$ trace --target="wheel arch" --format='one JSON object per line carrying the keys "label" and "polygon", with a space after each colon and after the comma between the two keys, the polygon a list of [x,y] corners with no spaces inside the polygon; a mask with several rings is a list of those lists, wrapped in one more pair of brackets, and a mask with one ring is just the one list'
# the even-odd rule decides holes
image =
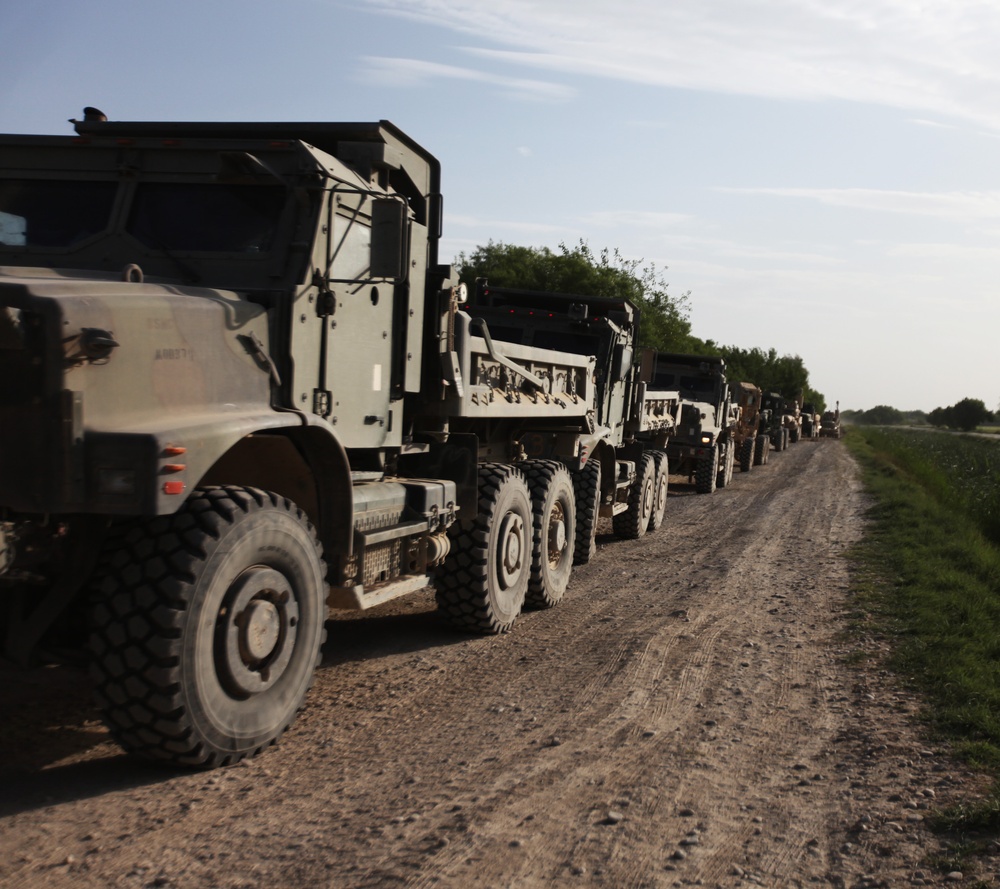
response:
{"label": "wheel arch", "polygon": [[201,485],[237,485],[268,490],[292,500],[305,512],[314,526],[325,553],[349,556],[352,552],[353,498],[349,461],[342,443],[326,428],[315,425],[266,429],[242,437],[221,454],[201,478]]}

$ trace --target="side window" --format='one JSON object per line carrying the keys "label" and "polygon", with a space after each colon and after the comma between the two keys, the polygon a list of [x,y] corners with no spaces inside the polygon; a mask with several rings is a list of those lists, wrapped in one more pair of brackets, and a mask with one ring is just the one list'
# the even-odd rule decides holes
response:
{"label": "side window", "polygon": [[0,246],[16,247],[63,248],[71,247],[107,229],[117,190],[117,183],[112,181],[82,181],[15,179],[0,179]]}
{"label": "side window", "polygon": [[152,249],[204,252],[264,253],[270,250],[288,190],[278,186],[174,183],[142,183],[137,187],[129,215],[127,231],[146,246]]}

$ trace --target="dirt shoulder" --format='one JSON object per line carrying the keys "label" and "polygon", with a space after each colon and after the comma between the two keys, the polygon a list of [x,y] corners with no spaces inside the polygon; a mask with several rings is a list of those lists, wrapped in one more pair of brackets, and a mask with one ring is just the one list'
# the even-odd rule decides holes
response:
{"label": "dirt shoulder", "polygon": [[5,887],[564,886],[901,886],[946,882],[925,860],[938,844],[922,823],[930,807],[947,804],[976,780],[923,741],[912,717],[917,705],[882,673],[845,666],[853,645],[842,637],[848,607],[845,550],[863,531],[863,501],[856,470],[840,442],[801,442],[712,496],[697,496],[677,478],[664,528],[641,541],[623,542],[601,535],[597,560],[575,572],[566,601],[553,610],[525,614],[506,637],[468,638],[442,627],[429,592],[331,623],[325,658],[306,710],[277,748],[246,764],[210,773],[180,773],[133,764],[111,745],[88,702],[85,679],[71,670],[1,671],[0,707],[6,727],[0,740],[0,884]]}

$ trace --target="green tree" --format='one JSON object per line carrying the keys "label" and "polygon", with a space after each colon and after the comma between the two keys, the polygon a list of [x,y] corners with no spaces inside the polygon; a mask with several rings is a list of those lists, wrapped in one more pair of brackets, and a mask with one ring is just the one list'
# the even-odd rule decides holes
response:
{"label": "green tree", "polygon": [[954,405],[946,407],[938,407],[929,413],[927,418],[930,423],[936,427],[944,427],[966,431],[972,431],[980,425],[993,419],[993,415],[986,407],[982,400],[969,398],[965,398]]}
{"label": "green tree", "polygon": [[865,411],[857,418],[856,422],[869,425],[899,425],[903,424],[905,417],[901,411],[891,406],[883,405],[878,405]]}
{"label": "green tree", "polygon": [[729,379],[752,382],[766,392],[776,392],[786,398],[793,399],[802,394],[804,402],[812,402],[821,413],[825,408],[825,399],[823,395],[809,386],[808,372],[801,357],[788,355],[779,356],[774,348],[765,351],[757,347],[745,349],[728,345],[720,350],[726,362]]}
{"label": "green tree", "polygon": [[982,424],[992,419],[993,415],[986,407],[983,401],[979,399],[965,398],[957,403],[951,408],[953,424],[954,428],[966,431],[972,431]]}
{"label": "green tree", "polygon": [[572,248],[561,243],[556,253],[545,247],[533,248],[490,241],[487,245],[478,247],[469,254],[461,253],[455,260],[462,281],[471,289],[477,278],[487,278],[494,286],[629,299],[641,309],[640,346],[665,351],[689,351],[704,353],[707,345],[691,334],[689,294],[672,295],[660,269],[653,264],[643,265],[642,260],[626,260],[618,250],[603,249],[596,255],[584,240]]}

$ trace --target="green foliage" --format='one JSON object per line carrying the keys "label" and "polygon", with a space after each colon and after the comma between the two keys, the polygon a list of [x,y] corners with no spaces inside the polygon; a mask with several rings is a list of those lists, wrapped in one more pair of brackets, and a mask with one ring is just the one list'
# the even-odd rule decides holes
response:
{"label": "green foliage", "polygon": [[939,407],[930,412],[927,420],[936,427],[945,427],[967,431],[975,430],[978,426],[993,419],[993,415],[986,407],[983,401],[979,399],[966,398],[953,405],[945,408]]}
{"label": "green foliage", "polygon": [[901,411],[893,407],[885,405],[879,405],[864,411],[844,411],[844,419],[852,424],[863,425],[901,425],[908,422],[907,416]]}
{"label": "green foliage", "polygon": [[556,253],[547,248],[525,247],[490,241],[486,246],[479,246],[469,255],[462,253],[455,259],[462,280],[471,290],[477,278],[488,278],[494,286],[626,299],[636,304],[641,309],[640,346],[665,351],[692,352],[706,354],[706,344],[691,334],[689,295],[671,296],[661,271],[653,264],[643,266],[642,260],[626,260],[617,250],[611,251],[606,248],[596,255],[584,241],[571,248],[561,243]]}
{"label": "green foliage", "polygon": [[802,394],[804,403],[812,402],[821,413],[825,408],[825,397],[808,386],[808,372],[801,357],[787,355],[779,356],[774,348],[765,351],[759,348],[743,349],[728,345],[720,350],[726,362],[729,380],[752,382],[766,392],[776,392],[786,398],[793,399]]}
{"label": "green foliage", "polygon": [[[855,551],[859,566],[856,585],[859,603],[876,627],[894,640],[891,665],[928,695],[927,718],[938,733],[955,741],[959,752],[1000,779],[1000,505],[1000,448],[993,442],[910,430],[878,429],[854,426],[846,440],[863,467],[866,486],[876,502],[870,512],[871,528]],[[979,818],[991,819],[989,802],[977,808]]]}

